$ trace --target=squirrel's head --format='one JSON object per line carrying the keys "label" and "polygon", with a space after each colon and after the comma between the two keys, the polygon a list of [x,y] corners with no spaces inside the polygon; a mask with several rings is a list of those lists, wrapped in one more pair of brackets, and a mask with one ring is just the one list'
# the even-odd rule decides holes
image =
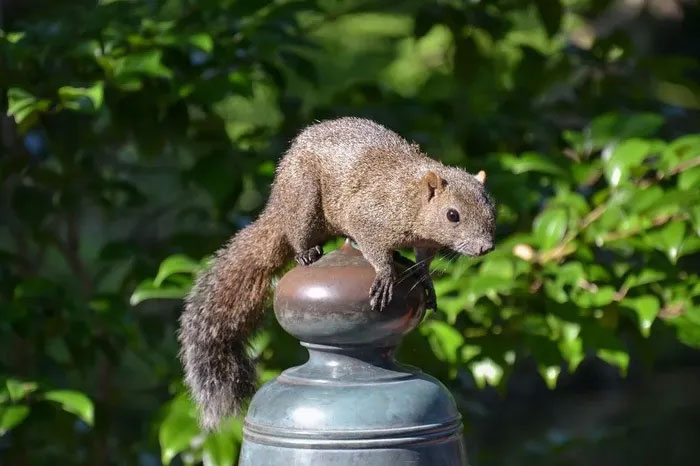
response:
{"label": "squirrel's head", "polygon": [[448,167],[438,173],[431,171],[424,175],[420,184],[422,203],[418,222],[421,236],[464,255],[479,256],[491,251],[494,247],[495,213],[494,203],[485,188],[486,174],[481,170],[476,176],[458,168]]}

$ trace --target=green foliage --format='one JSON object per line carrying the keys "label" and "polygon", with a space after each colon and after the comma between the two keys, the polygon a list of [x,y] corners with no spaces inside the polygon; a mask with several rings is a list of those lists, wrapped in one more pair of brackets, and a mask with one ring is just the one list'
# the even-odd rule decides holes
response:
{"label": "green foliage", "polygon": [[93,425],[94,415],[94,409],[92,401],[85,394],[71,390],[39,390],[39,386],[36,382],[22,381],[8,377],[0,389],[0,435],[4,435],[27,418],[31,411],[31,406],[42,400],[56,402],[64,411],[74,414],[89,425]]}
{"label": "green foliage", "polygon": [[[39,3],[0,18],[1,99],[0,138],[0,378],[0,458],[11,464],[149,464],[233,464],[241,439],[241,419],[232,419],[221,433],[206,435],[196,425],[196,411],[182,389],[175,334],[181,300],[211,253],[264,206],[276,162],[295,133],[315,119],[354,114],[374,118],[420,144],[432,156],[470,170],[487,169],[489,187],[499,205],[498,248],[477,260],[439,258],[433,266],[439,305],[402,348],[402,359],[438,376],[458,394],[464,381],[505,390],[516,365],[532,362],[550,389],[588,357],[598,357],[626,373],[632,354],[650,365],[657,359],[657,342],[674,335],[687,346],[700,347],[700,134],[695,134],[700,95],[689,44],[700,43],[691,5],[684,21],[686,35],[668,39],[665,32],[644,27],[656,38],[664,36],[665,56],[621,25],[611,34],[595,28],[610,2],[555,0],[455,2],[294,1],[251,2],[227,0],[81,1]],[[269,320],[250,345],[263,382],[304,357],[298,345]]]}
{"label": "green foliage", "polygon": [[189,458],[185,461],[189,463],[203,461],[205,465],[220,466],[233,464],[237,454],[237,445],[242,441],[242,423],[238,420],[228,420],[217,432],[206,434],[200,432],[197,421],[196,409],[192,402],[185,394],[181,393],[165,406],[165,414],[159,428],[158,436],[161,447],[162,464],[169,465],[175,456],[186,451]]}

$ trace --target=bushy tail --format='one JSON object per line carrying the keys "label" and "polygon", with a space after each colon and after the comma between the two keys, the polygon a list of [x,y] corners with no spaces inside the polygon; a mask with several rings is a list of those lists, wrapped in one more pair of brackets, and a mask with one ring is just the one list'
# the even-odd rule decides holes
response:
{"label": "bushy tail", "polygon": [[200,275],[186,300],[185,309],[180,319],[179,339],[181,346],[180,356],[185,369],[185,381],[200,409],[200,422],[205,429],[215,429],[222,417],[238,412],[242,401],[253,394],[256,377],[254,365],[246,353],[246,340],[255,329],[260,319],[272,276],[286,261],[291,251],[283,235],[275,229],[272,217],[264,212],[257,221],[240,231],[216,255],[211,267]]}

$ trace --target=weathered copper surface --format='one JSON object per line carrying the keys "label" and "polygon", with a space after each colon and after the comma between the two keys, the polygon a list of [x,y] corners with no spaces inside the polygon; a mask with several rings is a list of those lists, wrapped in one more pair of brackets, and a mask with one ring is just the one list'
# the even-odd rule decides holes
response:
{"label": "weathered copper surface", "polygon": [[387,309],[381,312],[372,311],[369,307],[368,291],[375,275],[374,270],[357,249],[346,243],[341,249],[325,256],[311,266],[294,268],[283,277],[277,285],[274,302],[275,314],[282,327],[289,333],[305,342],[311,343],[337,345],[350,344],[354,345],[395,344],[404,335],[415,328],[423,317],[424,305],[424,288],[417,283],[418,278],[409,272],[404,275],[405,267],[396,266],[400,278],[394,292],[394,297]]}
{"label": "weathered copper surface", "polygon": [[289,369],[260,389],[251,402],[244,426],[244,441],[239,464],[245,466],[301,465],[358,466],[362,465],[465,466],[467,462],[463,445],[461,419],[450,393],[436,380],[415,369],[399,365],[394,358],[394,350],[401,337],[416,327],[424,315],[424,290],[415,277],[402,272],[405,268],[397,265],[399,279],[390,306],[381,313],[370,310],[368,294],[375,272],[358,251],[347,243],[344,247],[325,256],[311,266],[294,268],[279,281],[275,297],[275,313],[282,327],[300,340],[309,351],[309,361],[301,366]]}

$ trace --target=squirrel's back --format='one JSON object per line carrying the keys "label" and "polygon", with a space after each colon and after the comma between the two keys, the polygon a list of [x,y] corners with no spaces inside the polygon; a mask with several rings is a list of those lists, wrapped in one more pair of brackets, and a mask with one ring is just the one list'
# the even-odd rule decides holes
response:
{"label": "squirrel's back", "polygon": [[[288,154],[312,158],[318,169],[338,171],[338,175],[348,175],[355,170],[371,163],[372,167],[376,167],[377,159],[382,158],[381,162],[396,164],[401,167],[414,158],[424,158],[420,152],[417,145],[411,144],[396,133],[373,121],[355,117],[345,117],[337,119],[319,122],[304,129],[294,140]],[[376,157],[379,153],[382,157]]]}

